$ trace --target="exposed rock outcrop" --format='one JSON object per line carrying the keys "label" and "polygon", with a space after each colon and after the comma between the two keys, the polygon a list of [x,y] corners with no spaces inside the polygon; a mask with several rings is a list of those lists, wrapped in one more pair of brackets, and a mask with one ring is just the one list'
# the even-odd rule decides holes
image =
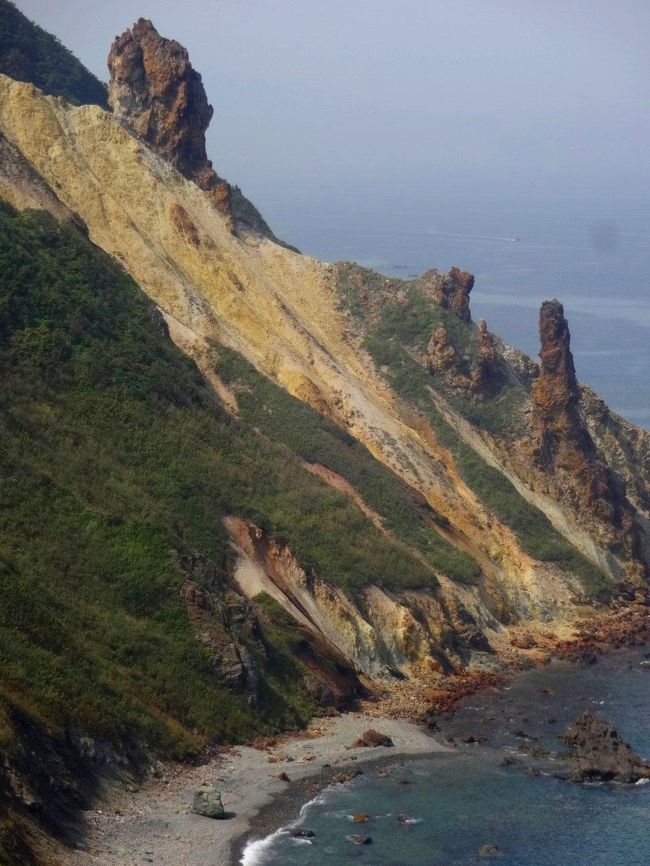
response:
{"label": "exposed rock outcrop", "polygon": [[427,347],[427,351],[430,369],[433,371],[444,371],[450,368],[454,363],[456,355],[455,347],[450,343],[447,330],[443,327],[437,327],[433,332]]}
{"label": "exposed rock outcrop", "polygon": [[252,599],[265,592],[287,611],[300,626],[306,629],[312,643],[318,638],[322,643],[320,653],[335,648],[369,677],[376,678],[393,678],[434,672],[441,673],[461,666],[460,656],[476,649],[490,649],[485,636],[467,610],[454,598],[437,599],[434,592],[393,594],[372,585],[349,594],[325,581],[311,571],[306,572],[297,561],[289,548],[276,542],[256,526],[238,518],[228,517],[225,522],[239,556],[233,578],[240,592]]}
{"label": "exposed rock outcrop", "polygon": [[214,170],[206,150],[205,134],[213,115],[200,74],[193,68],[186,49],[176,41],[162,37],[149,19],[140,18],[132,28],[114,39],[108,58],[110,76],[108,101],[115,115],[144,140],[163,158],[207,193],[216,209],[232,222],[230,227],[252,229],[257,233],[284,245],[275,235],[255,206],[245,197],[237,186],[232,186]]}
{"label": "exposed rock outcrop", "polygon": [[603,719],[587,712],[576,721],[559,739],[573,748],[573,753],[570,759],[570,775],[572,780],[580,782],[603,781],[612,781],[626,783],[634,783],[641,779],[650,778],[650,766],[634,753],[615,728]]}
{"label": "exposed rock outcrop", "polygon": [[194,579],[188,578],[181,587],[181,598],[195,627],[197,640],[210,651],[215,675],[218,681],[229,688],[248,692],[251,703],[256,704],[258,675],[247,646],[254,644],[259,655],[264,656],[264,647],[260,640],[259,629],[249,603],[240,596],[221,585],[216,576],[216,571],[208,564],[200,561],[182,564],[186,573],[190,573]]}
{"label": "exposed rock outcrop", "polygon": [[539,378],[533,383],[532,394],[535,410],[535,418],[539,429],[540,461],[547,466],[566,453],[568,449],[572,452],[578,451],[586,457],[594,457],[594,446],[580,418],[579,411],[580,395],[573,358],[570,348],[570,333],[562,304],[556,299],[544,301],[540,309],[539,326],[541,345],[540,353],[541,365]]}
{"label": "exposed rock outcrop", "polygon": [[206,153],[205,134],[213,115],[200,75],[190,64],[187,50],[176,41],[161,37],[150,20],[140,18],[133,27],[114,40],[107,60],[110,73],[109,103],[114,113],[151,145],[156,152],[210,195],[217,209],[226,214],[230,214],[230,186],[214,172]]}
{"label": "exposed rock outcrop", "polygon": [[541,346],[540,353],[540,377],[533,382],[531,391],[536,442],[534,457],[536,463],[547,475],[549,486],[559,498],[571,497],[574,503],[604,524],[604,531],[610,535],[609,546],[629,560],[642,559],[641,542],[632,507],[626,498],[624,481],[601,458],[582,417],[581,406],[582,396],[570,347],[570,332],[561,302],[555,299],[542,303],[539,321]]}
{"label": "exposed rock outcrop", "polygon": [[438,298],[440,305],[456,314],[461,321],[466,322],[471,321],[470,304],[470,294],[474,285],[474,276],[470,273],[461,270],[455,265],[444,278],[438,290]]}
{"label": "exposed rock outcrop", "polygon": [[497,352],[494,338],[488,329],[485,320],[481,319],[479,323],[478,336],[479,357],[472,367],[471,376],[471,387],[474,392],[481,397],[487,396],[495,390],[503,375],[503,369],[504,365]]}
{"label": "exposed rock outcrop", "polygon": [[467,323],[471,321],[470,304],[470,294],[474,285],[474,276],[470,273],[461,270],[454,265],[447,274],[442,274],[435,269],[431,269],[423,273],[416,282],[420,287],[442,307],[457,315],[460,320]]}

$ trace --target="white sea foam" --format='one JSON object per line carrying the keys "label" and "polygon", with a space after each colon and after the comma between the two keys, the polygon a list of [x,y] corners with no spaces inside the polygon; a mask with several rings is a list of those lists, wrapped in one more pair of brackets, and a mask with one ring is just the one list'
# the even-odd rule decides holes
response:
{"label": "white sea foam", "polygon": [[287,828],[281,828],[263,839],[253,840],[248,842],[242,854],[240,861],[241,866],[259,866],[265,862],[266,858],[275,841],[283,835],[288,833]]}
{"label": "white sea foam", "polygon": [[[292,823],[277,830],[273,833],[266,837],[248,842],[239,861],[242,866],[263,866],[275,842],[280,838],[287,835],[302,822],[309,808],[326,800],[323,792],[315,797],[302,805],[298,818]],[[300,838],[292,840],[298,844],[313,844],[307,839]]]}

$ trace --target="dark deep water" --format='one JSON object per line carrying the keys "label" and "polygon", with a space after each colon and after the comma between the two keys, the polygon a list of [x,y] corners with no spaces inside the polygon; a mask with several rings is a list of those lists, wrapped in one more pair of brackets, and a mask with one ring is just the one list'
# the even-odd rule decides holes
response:
{"label": "dark deep water", "polygon": [[474,320],[484,317],[492,330],[536,359],[538,350],[537,316],[540,304],[545,298],[556,297],[563,302],[572,334],[572,346],[580,380],[598,392],[613,409],[635,423],[650,428],[650,205],[635,203],[601,205],[558,202],[524,206],[468,202],[436,203],[400,208],[400,204],[339,201],[330,214],[319,204],[287,203],[286,219],[275,217],[274,228],[306,253],[329,261],[353,260],[395,277],[409,278],[433,266],[445,271],[455,264],[476,274],[471,304]]}
{"label": "dark deep water", "polygon": [[[521,741],[511,732],[523,730],[551,749],[561,748],[554,738],[586,708],[604,714],[642,756],[650,757],[650,655],[646,649],[618,651],[589,667],[560,663],[520,675],[507,690],[470,696],[453,719],[443,725],[443,735],[480,734],[488,738],[483,746],[461,745],[452,753],[395,766],[385,779],[371,770],[354,782],[330,789],[304,807],[296,824],[314,831],[313,840],[295,840],[285,829],[247,848],[242,862],[247,866],[347,866],[355,862],[369,866],[465,866],[487,862],[478,852],[484,844],[497,846],[502,853],[494,862],[515,866],[642,866],[650,864],[650,785],[604,785],[581,786],[547,776],[530,777],[520,769],[502,766],[504,755],[515,752]],[[357,846],[344,838],[352,832],[372,836],[372,845]],[[351,817],[356,812],[369,812],[371,819],[363,825],[352,824]]]}

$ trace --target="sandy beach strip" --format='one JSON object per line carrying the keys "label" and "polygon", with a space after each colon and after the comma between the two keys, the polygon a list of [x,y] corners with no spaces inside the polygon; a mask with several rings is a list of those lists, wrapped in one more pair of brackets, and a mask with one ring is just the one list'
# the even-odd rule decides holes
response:
{"label": "sandy beach strip", "polygon": [[[169,866],[223,866],[239,859],[239,853],[248,835],[264,835],[298,813],[301,804],[334,776],[378,760],[389,761],[448,750],[423,728],[406,721],[349,713],[334,718],[316,720],[300,735],[279,736],[274,744],[261,749],[240,745],[199,767],[175,764],[165,766],[159,778],[151,778],[139,789],[130,791],[121,786],[108,790],[104,801],[86,814],[90,830],[88,850],[64,852],[59,861],[62,866],[140,866],[145,863]],[[193,792],[205,779],[219,786],[228,819],[214,820],[189,813]],[[393,739],[394,747],[351,748],[353,742],[368,728],[375,728]],[[283,771],[289,776],[290,783],[278,778]],[[254,822],[262,810],[262,820]]]}

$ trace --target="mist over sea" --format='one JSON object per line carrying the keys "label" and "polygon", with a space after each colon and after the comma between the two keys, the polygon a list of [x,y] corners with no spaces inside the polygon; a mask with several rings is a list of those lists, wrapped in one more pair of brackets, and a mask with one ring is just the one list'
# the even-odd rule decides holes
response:
{"label": "mist over sea", "polygon": [[569,323],[578,378],[602,396],[611,408],[638,425],[650,428],[650,203],[626,202],[610,205],[554,201],[526,206],[494,202],[428,202],[406,205],[352,194],[323,210],[323,201],[271,202],[267,213],[277,233],[298,246],[303,252],[328,261],[353,260],[391,276],[409,278],[431,267],[446,271],[454,264],[476,275],[471,304],[474,319],[485,318],[490,329],[537,359],[538,347],[537,317],[541,301],[552,296],[562,300]]}

